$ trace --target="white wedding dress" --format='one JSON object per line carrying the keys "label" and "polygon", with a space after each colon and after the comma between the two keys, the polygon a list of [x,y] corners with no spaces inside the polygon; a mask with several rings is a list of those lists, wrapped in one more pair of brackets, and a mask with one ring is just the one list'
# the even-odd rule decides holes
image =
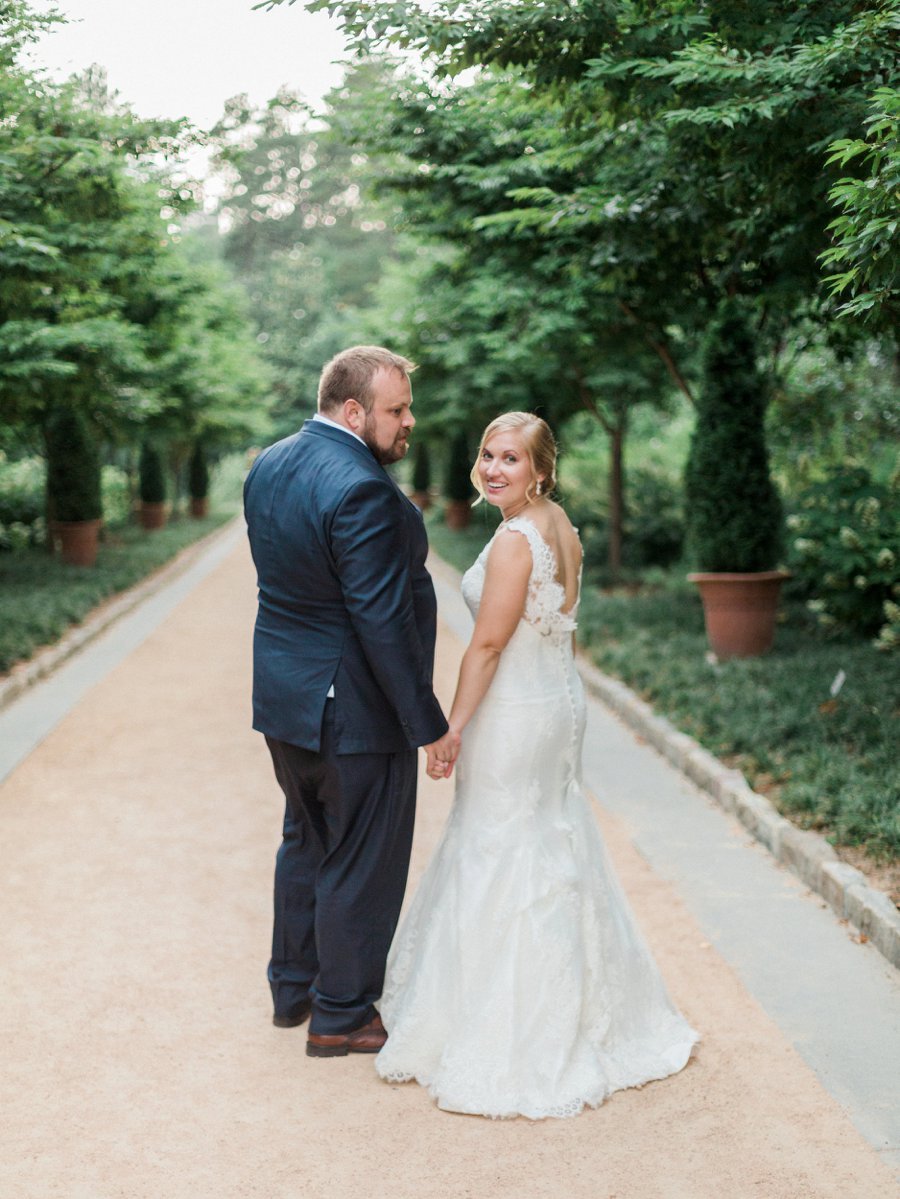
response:
{"label": "white wedding dress", "polygon": [[[697,1036],[673,1006],[610,867],[592,811],[580,785],[580,756],[585,723],[585,700],[571,649],[576,612],[566,613],[553,553],[529,518],[515,517],[501,525],[495,536],[525,535],[534,558],[524,616],[503,652],[490,688],[464,733],[453,808],[439,844],[392,944],[380,1012],[390,1037],[376,1059],[377,1072],[388,1081],[418,1080],[445,1110],[495,1117],[572,1117],[586,1105],[597,1106],[612,1092],[673,1074],[686,1064]],[[463,595],[474,616],[480,600],[490,542],[462,580]]]}

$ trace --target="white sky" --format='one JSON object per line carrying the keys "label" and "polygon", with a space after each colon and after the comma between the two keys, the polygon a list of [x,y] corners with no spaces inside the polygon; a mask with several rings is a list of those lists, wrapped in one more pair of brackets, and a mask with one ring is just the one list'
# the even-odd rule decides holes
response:
{"label": "white sky", "polygon": [[300,91],[314,106],[342,76],[334,60],[346,57],[337,23],[326,15],[306,13],[302,1],[270,11],[253,11],[254,0],[56,0],[55,5],[73,24],[58,28],[33,49],[31,60],[59,78],[97,63],[107,69],[111,87],[143,117],[188,118],[202,128],[209,128],[221,116],[226,98],[245,91],[256,104],[269,100],[283,83]]}

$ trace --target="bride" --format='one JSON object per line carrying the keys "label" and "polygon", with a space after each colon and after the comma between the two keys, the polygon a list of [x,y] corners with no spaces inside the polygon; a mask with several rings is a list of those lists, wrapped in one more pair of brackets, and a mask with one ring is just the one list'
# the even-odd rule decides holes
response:
{"label": "bride", "polygon": [[[586,704],[573,656],[582,556],[578,536],[562,508],[549,498],[555,486],[556,447],[547,423],[529,413],[511,412],[497,418],[486,428],[471,479],[483,499],[500,509],[504,520],[462,582],[463,597],[476,619],[449,719],[451,729],[464,735],[453,807],[441,839],[391,948],[380,1012],[390,1037],[376,1059],[377,1072],[388,1081],[418,1080],[445,1110],[494,1117],[570,1117],[619,1090],[671,1075],[684,1067],[698,1036],[674,1008],[606,858],[598,828],[579,782]],[[452,765],[435,764],[431,776],[451,773]]]}

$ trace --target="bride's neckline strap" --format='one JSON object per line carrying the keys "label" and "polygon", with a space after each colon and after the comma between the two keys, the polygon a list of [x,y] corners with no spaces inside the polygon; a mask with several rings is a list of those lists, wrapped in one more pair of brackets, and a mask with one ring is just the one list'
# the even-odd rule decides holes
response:
{"label": "bride's neckline strap", "polygon": [[[564,584],[560,578],[560,565],[553,548],[532,520],[522,514],[517,514],[498,524],[497,533],[504,528],[512,528],[516,521],[530,529],[548,555],[551,563],[551,576],[550,581],[563,593],[562,602],[558,610],[563,617],[573,618],[578,609],[580,602],[581,581],[583,568],[583,555],[579,568],[574,601],[569,606],[564,606],[569,597]],[[531,541],[528,533],[522,530],[527,540]]]}

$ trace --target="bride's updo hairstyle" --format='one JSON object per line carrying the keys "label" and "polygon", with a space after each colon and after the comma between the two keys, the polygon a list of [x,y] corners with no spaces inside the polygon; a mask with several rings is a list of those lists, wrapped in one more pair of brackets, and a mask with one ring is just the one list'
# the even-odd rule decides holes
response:
{"label": "bride's updo hairstyle", "polygon": [[[532,467],[532,480],[526,492],[527,501],[532,504],[541,496],[549,496],[556,488],[557,445],[549,426],[543,419],[532,413],[513,411],[502,414],[489,423],[482,436],[475,463],[470,474],[471,481],[478,494],[477,504],[486,498],[478,468],[487,442],[497,433],[514,432],[520,437]],[[541,474],[545,476],[538,491],[538,478]]]}

